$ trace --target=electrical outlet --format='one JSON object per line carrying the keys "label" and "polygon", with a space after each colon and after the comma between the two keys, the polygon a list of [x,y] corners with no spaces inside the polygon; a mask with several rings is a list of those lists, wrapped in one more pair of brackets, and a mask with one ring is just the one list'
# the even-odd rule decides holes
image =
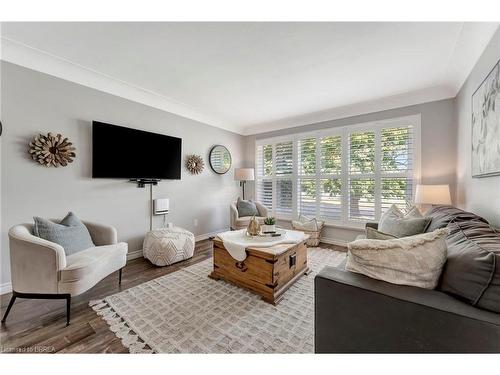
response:
{"label": "electrical outlet", "polygon": [[194,219],[194,226],[197,227],[198,225],[198,219]]}

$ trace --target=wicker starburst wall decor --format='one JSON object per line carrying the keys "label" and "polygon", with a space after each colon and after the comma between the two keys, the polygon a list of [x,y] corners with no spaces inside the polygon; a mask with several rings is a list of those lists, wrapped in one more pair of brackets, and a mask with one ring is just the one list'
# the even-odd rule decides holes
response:
{"label": "wicker starburst wall decor", "polygon": [[186,167],[191,174],[198,174],[202,172],[204,168],[204,162],[201,156],[197,155],[189,155],[187,158],[186,163]]}
{"label": "wicker starburst wall decor", "polygon": [[50,131],[47,135],[40,134],[33,139],[29,144],[29,152],[33,160],[48,167],[55,166],[53,167],[65,166],[73,162],[73,158],[76,156],[75,152],[75,148],[69,140],[60,134],[54,135]]}

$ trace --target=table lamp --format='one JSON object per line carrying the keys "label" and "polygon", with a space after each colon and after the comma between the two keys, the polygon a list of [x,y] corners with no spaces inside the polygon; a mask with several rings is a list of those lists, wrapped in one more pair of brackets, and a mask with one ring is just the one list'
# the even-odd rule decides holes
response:
{"label": "table lamp", "polygon": [[254,168],[236,168],[234,174],[234,180],[239,181],[240,181],[240,186],[242,186],[243,198],[244,200],[245,198],[245,185],[246,181],[253,181],[254,179]]}
{"label": "table lamp", "polygon": [[451,199],[449,185],[422,185],[418,184],[416,188],[415,204],[420,205],[422,207],[425,205],[434,205],[438,204],[451,205]]}

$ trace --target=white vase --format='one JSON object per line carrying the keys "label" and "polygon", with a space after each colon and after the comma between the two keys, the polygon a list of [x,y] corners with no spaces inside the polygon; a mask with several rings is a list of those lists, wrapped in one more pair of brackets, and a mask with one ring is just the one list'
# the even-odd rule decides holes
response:
{"label": "white vase", "polygon": [[273,225],[267,225],[265,224],[261,226],[261,229],[263,233],[270,232],[274,232],[276,231],[276,227],[273,223]]}

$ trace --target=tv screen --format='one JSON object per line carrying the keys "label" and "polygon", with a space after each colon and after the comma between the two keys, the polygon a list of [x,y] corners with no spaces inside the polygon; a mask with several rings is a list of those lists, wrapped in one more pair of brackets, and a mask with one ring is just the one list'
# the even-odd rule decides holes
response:
{"label": "tv screen", "polygon": [[157,179],[181,179],[181,157],[182,139],[155,133],[93,121],[92,128],[92,178]]}

